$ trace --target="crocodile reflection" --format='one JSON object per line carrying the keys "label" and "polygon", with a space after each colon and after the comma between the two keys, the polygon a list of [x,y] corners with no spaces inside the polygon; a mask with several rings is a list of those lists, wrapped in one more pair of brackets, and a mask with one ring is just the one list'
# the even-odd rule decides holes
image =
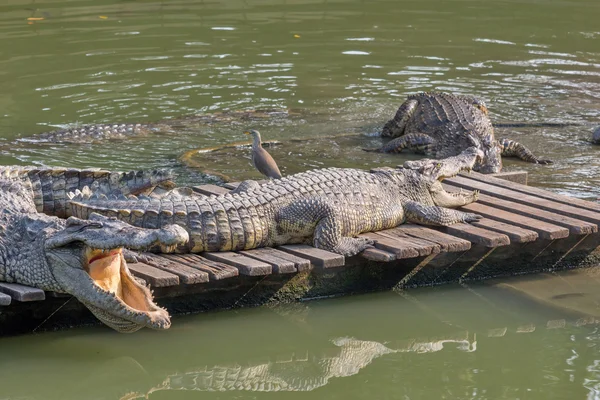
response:
{"label": "crocodile reflection", "polygon": [[455,344],[457,349],[467,352],[475,352],[477,344],[475,334],[471,340],[467,331],[457,337],[426,342],[410,339],[403,347],[393,348],[378,342],[361,340],[347,337],[336,338],[331,342],[340,349],[337,355],[321,357],[308,354],[301,356],[292,355],[289,359],[265,362],[247,366],[238,365],[205,367],[182,373],[171,374],[159,385],[151,389],[145,394],[128,394],[120,400],[142,398],[147,397],[156,391],[175,390],[220,391],[258,391],[262,392],[279,391],[311,391],[327,384],[331,378],[346,377],[354,375],[378,358],[387,354],[413,352],[418,353],[436,352],[442,350],[446,344]]}

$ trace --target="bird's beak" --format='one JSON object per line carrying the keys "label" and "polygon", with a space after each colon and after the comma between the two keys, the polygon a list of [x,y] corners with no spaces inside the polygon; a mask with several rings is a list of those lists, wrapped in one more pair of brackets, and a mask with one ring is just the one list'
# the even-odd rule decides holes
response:
{"label": "bird's beak", "polygon": [[250,135],[251,134],[250,131],[244,131],[245,136],[246,135]]}

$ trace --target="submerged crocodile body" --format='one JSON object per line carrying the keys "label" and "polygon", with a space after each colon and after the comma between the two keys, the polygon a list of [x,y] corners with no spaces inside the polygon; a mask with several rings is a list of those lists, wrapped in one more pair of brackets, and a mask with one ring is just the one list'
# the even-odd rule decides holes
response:
{"label": "submerged crocodile body", "polygon": [[117,139],[125,139],[131,137],[145,136],[155,132],[166,133],[173,132],[176,127],[190,127],[196,125],[209,125],[219,123],[246,123],[257,120],[293,115],[289,110],[266,109],[268,110],[225,111],[208,114],[194,115],[181,118],[164,120],[154,123],[93,124],[70,127],[42,133],[18,139],[22,142],[37,143],[87,143],[105,140]]}
{"label": "submerged crocodile body", "polygon": [[316,247],[350,256],[358,253],[371,245],[372,240],[354,237],[360,233],[391,228],[408,221],[422,224],[443,225],[478,220],[480,216],[446,208],[464,205],[476,200],[477,192],[447,193],[442,187],[440,180],[471,168],[481,156],[481,152],[473,147],[458,156],[441,161],[427,160],[407,163],[410,168],[382,169],[371,172],[362,170],[330,168],[297,174],[261,185],[248,183],[234,194],[206,197],[196,195],[166,196],[160,199],[145,198],[129,199],[125,197],[111,199],[104,196],[93,195],[88,191],[72,194],[71,206],[73,215],[85,219],[93,212],[116,217],[135,226],[157,228],[170,224],[177,224],[186,228],[190,235],[189,243],[179,248],[180,252],[229,251],[296,243],[312,243]]}
{"label": "submerged crocodile body", "polygon": [[538,158],[522,144],[509,139],[496,140],[493,127],[484,102],[474,97],[453,95],[445,93],[421,93],[408,96],[407,100],[400,106],[394,118],[387,122],[380,135],[395,138],[376,151],[389,153],[399,152],[405,149],[423,153],[434,158],[441,159],[459,154],[468,147],[474,146],[480,149],[484,154],[481,162],[475,165],[474,169],[483,173],[495,173],[500,172],[502,165],[501,157],[517,157],[528,162],[544,164],[551,163],[551,161]]}
{"label": "submerged crocodile body", "polygon": [[[85,221],[71,216],[67,220],[37,212],[41,209],[64,214],[64,208],[50,199],[64,198],[65,172],[69,172],[71,188],[77,174],[79,185],[92,185],[100,188],[109,186],[111,181],[120,187],[133,189],[136,185],[135,176],[152,176],[143,173],[130,175],[97,171],[11,167],[1,167],[0,175],[0,281],[20,283],[45,290],[71,294],[80,301],[104,323],[121,332],[132,332],[144,327],[163,329],[170,327],[169,314],[153,302],[151,292],[135,280],[128,271],[122,248],[142,250],[155,246],[173,246],[183,244],[188,238],[187,232],[179,226],[166,226],[158,231],[133,227],[121,221],[95,214]],[[148,187],[139,180],[139,187]]]}

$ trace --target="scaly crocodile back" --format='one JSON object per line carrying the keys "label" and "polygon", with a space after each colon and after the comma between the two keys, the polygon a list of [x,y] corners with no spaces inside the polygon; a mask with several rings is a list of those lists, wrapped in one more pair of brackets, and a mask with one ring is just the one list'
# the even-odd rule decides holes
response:
{"label": "scaly crocodile back", "polygon": [[437,141],[431,151],[434,158],[444,158],[458,154],[464,149],[474,145],[473,141],[468,136],[470,135],[483,143],[491,143],[495,141],[492,124],[486,113],[484,103],[475,98],[459,96],[446,93],[421,93],[408,96],[408,100],[417,100],[419,103],[412,117],[408,121],[405,133],[425,133]]}
{"label": "scaly crocodile back", "polygon": [[37,212],[65,218],[71,215],[71,210],[68,204],[67,193],[82,189],[87,186],[92,188],[101,193],[119,193],[124,195],[137,194],[173,178],[172,172],[165,170],[118,172],[114,172],[98,169],[82,169],[51,167],[0,166],[0,180],[20,182],[29,193],[29,197],[33,199]]}
{"label": "scaly crocodile back", "polygon": [[[118,218],[135,226],[155,228],[169,224],[177,224],[186,228],[191,235],[188,250],[193,252],[238,250],[292,243],[299,243],[311,239],[315,227],[299,222],[301,216],[286,208],[294,201],[316,202],[313,210],[319,211],[318,199],[328,198],[337,213],[344,232],[362,232],[392,227],[401,222],[395,210],[402,206],[402,199],[413,198],[425,204],[434,205],[425,180],[412,179],[419,174],[413,171],[383,172],[370,173],[362,170],[330,168],[311,171],[272,181],[246,192],[207,197],[203,196],[170,197],[159,199],[145,197],[129,198],[122,196],[118,198],[94,194],[87,191],[76,193],[72,196],[71,205],[74,216],[85,219],[93,212]],[[286,229],[282,230],[281,219],[286,220]]]}

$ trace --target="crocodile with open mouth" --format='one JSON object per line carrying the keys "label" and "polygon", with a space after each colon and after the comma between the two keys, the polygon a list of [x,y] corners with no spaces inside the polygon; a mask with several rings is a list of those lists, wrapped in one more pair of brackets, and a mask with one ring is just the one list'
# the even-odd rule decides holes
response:
{"label": "crocodile with open mouth", "polygon": [[[168,249],[185,243],[189,238],[187,232],[181,227],[170,225],[157,229],[147,229],[134,227],[116,219],[94,214],[90,215],[88,221],[72,217],[64,219],[38,212],[35,199],[61,198],[64,193],[64,183],[56,180],[66,169],[42,169],[43,175],[39,169],[15,167],[1,167],[0,177],[0,281],[23,284],[45,290],[71,294],[86,306],[101,321],[119,332],[133,332],[143,327],[166,330],[170,325],[170,317],[166,310],[156,305],[149,290],[134,279],[128,269],[123,249],[145,250],[157,246]],[[127,174],[113,175],[96,171],[97,177],[89,177],[89,171],[82,171],[81,183],[102,186],[112,176],[125,187],[132,176]],[[44,175],[44,185],[32,185],[32,178]]]}

